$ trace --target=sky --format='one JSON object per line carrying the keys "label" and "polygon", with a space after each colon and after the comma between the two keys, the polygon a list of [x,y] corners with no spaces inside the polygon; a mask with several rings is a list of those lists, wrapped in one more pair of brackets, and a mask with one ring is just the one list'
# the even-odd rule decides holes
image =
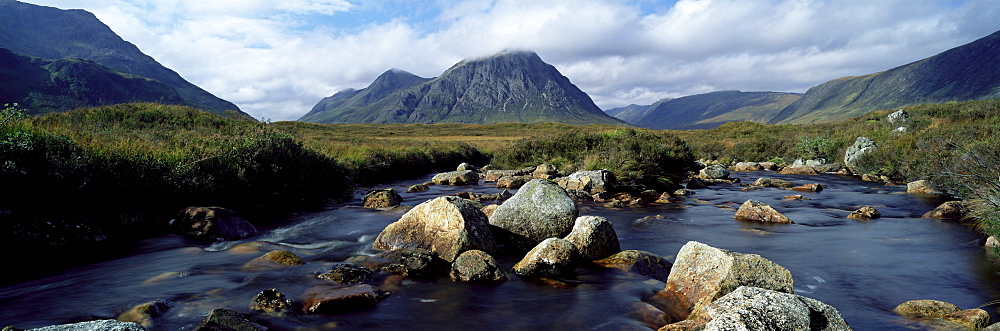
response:
{"label": "sky", "polygon": [[879,72],[925,58],[1000,30],[1000,0],[509,0],[427,1],[379,0],[21,0],[33,4],[90,11],[124,39],[196,85],[235,104],[257,119],[271,121],[296,120],[323,98],[346,88],[364,88],[383,72],[396,67],[422,77],[434,77],[461,60],[487,56],[507,50],[531,50],[560,71],[604,109],[723,90],[800,92],[831,79]]}

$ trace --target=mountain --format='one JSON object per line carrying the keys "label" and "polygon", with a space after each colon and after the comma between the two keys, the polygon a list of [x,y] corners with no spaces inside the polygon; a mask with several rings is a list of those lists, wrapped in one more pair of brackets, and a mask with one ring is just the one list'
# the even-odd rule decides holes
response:
{"label": "mountain", "polygon": [[655,129],[707,129],[716,127],[726,122],[743,121],[766,122],[787,106],[800,98],[802,94],[777,92],[759,92],[719,91],[714,92],[658,101],[642,112],[638,118],[629,117],[635,115],[622,112],[617,117],[621,119],[628,117],[628,122],[638,126]]}
{"label": "mountain", "polygon": [[931,57],[885,71],[862,76],[838,78],[809,89],[800,100],[790,105],[771,120],[771,123],[805,123],[834,121],[859,116],[871,111],[920,104],[1000,98],[1000,31],[962,46],[956,47]]}
{"label": "mountain", "polygon": [[65,59],[51,60],[31,57],[19,54],[0,48],[0,99],[5,103],[15,102],[29,110],[29,115],[58,111],[64,111],[82,107],[143,101],[169,104],[188,105],[187,101],[172,88],[160,82],[148,78],[131,75],[114,70],[92,61],[80,59]]}
{"label": "mountain", "polygon": [[[436,78],[421,82],[421,78],[398,70],[387,72],[365,89],[353,91],[345,90],[323,100],[299,121],[326,123],[463,123],[490,124],[508,122],[532,123],[555,122],[570,124],[603,124],[628,125],[602,112],[588,96],[550,65],[541,60],[536,53],[524,51],[508,51],[486,58],[461,61]],[[384,85],[383,78],[390,83]]]}
{"label": "mountain", "polygon": [[185,80],[174,71],[163,66],[151,57],[143,53],[134,45],[122,39],[90,12],[82,10],[67,10],[24,3],[13,0],[0,0],[0,47],[8,49],[13,52],[46,59],[80,58],[93,61],[107,67],[132,75],[154,79],[172,88],[192,106],[217,113],[223,113],[228,110],[240,111],[238,107],[230,102],[221,99]]}
{"label": "mountain", "polygon": [[630,104],[628,106],[610,109],[605,111],[608,115],[630,123],[633,123],[647,114],[661,103],[671,100],[671,98],[664,98],[650,105],[644,105]]}

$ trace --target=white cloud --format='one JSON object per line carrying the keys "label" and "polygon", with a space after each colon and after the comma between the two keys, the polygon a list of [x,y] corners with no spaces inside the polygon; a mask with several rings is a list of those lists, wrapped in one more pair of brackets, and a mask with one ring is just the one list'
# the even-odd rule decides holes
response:
{"label": "white cloud", "polygon": [[489,55],[505,49],[531,49],[560,70],[604,108],[655,102],[659,99],[729,89],[803,92],[808,87],[842,76],[868,74],[911,62],[982,37],[1000,28],[995,19],[1000,12],[992,0],[923,1],[889,0],[680,0],[676,2],[571,1],[485,0],[422,2],[393,1],[297,0],[278,1],[260,0],[26,0],[33,3],[64,8],[83,8],[92,12],[124,38],[197,85],[236,104],[255,117],[290,121],[306,113],[315,103],[341,89],[364,87],[383,71],[396,67],[424,77],[434,77],[461,59]]}

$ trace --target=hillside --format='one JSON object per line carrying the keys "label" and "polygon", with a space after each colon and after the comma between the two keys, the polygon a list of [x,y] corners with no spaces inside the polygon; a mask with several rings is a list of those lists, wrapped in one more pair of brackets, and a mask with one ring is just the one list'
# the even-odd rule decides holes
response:
{"label": "hillside", "polygon": [[219,98],[187,81],[174,71],[163,66],[151,57],[143,53],[134,45],[124,40],[91,13],[83,10],[67,10],[24,3],[13,0],[0,0],[0,47],[8,49],[13,52],[48,59],[79,58],[93,61],[110,68],[132,75],[155,79],[172,88],[190,104],[198,108],[217,113],[223,113],[228,110],[240,111],[236,105]]}
{"label": "hillside", "polygon": [[[612,118],[600,110],[589,97],[552,66],[542,61],[535,53],[512,51],[481,59],[467,60],[458,63],[438,77],[424,82],[419,82],[420,78],[398,70],[387,72],[365,89],[354,91],[342,91],[323,100],[299,121],[327,123],[463,123],[488,124],[509,122],[530,123],[555,122],[569,124],[607,124],[626,125],[622,121]],[[387,80],[394,84],[382,84]]]}
{"label": "hillside", "polygon": [[655,129],[707,129],[716,127],[727,122],[742,121],[766,122],[787,106],[800,98],[801,94],[777,92],[758,92],[720,91],[660,101],[650,106],[635,119],[635,113],[622,112],[617,117],[638,126]]}
{"label": "hillside", "polygon": [[664,98],[650,105],[641,105],[633,104],[623,107],[610,109],[605,111],[608,115],[630,123],[633,123],[647,114],[661,103],[671,100],[671,98]]}
{"label": "hillside", "polygon": [[832,80],[809,89],[800,100],[790,105],[769,122],[796,124],[842,120],[861,115],[871,111],[920,104],[1000,98],[1000,43],[1000,30],[990,35],[962,46],[957,47],[928,58],[878,73]]}

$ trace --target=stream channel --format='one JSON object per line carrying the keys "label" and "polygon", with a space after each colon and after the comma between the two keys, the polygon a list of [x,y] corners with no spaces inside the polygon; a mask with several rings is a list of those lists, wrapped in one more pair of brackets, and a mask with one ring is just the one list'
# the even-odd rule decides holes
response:
{"label": "stream channel", "polygon": [[[314,276],[354,255],[373,255],[372,242],[382,229],[405,213],[404,209],[374,210],[362,208],[360,199],[329,207],[324,210],[299,213],[273,225],[259,228],[259,234],[242,240],[204,245],[174,234],[142,241],[128,256],[63,271],[53,276],[0,288],[0,324],[24,329],[113,317],[132,306],[158,299],[170,300],[174,306],[156,320],[154,330],[193,330],[213,308],[225,308],[252,315],[260,323],[279,330],[363,329],[613,329],[646,328],[631,307],[664,287],[664,283],[610,269],[580,268],[572,286],[558,286],[510,274],[510,280],[493,286],[453,282],[447,276],[435,279],[405,279],[388,297],[369,310],[332,315],[301,314],[299,309],[281,319],[252,312],[248,305],[258,292],[274,287],[297,302],[308,287],[323,283]],[[835,306],[854,330],[922,329],[920,325],[894,315],[890,309],[907,300],[932,299],[954,303],[964,309],[974,308],[1000,298],[1000,267],[992,251],[982,247],[983,237],[965,225],[919,217],[944,201],[939,198],[905,194],[906,186],[888,186],[851,177],[831,175],[799,176],[760,171],[732,173],[746,184],[763,177],[787,179],[797,184],[818,183],[828,186],[819,193],[795,192],[773,188],[743,191],[740,185],[715,185],[672,203],[613,209],[594,202],[578,203],[580,215],[603,216],[613,223],[623,249],[647,250],[673,262],[679,249],[690,240],[737,252],[758,254],[792,271],[796,293]],[[268,251],[243,252],[228,248],[250,241],[264,241],[299,254],[308,264],[267,271],[243,272],[240,266]],[[749,199],[766,202],[797,224],[775,225],[734,221],[733,215],[740,204]],[[493,182],[482,182],[478,185],[459,187],[434,185],[428,192],[402,194],[405,205],[413,206],[438,196],[461,192],[499,193]],[[877,207],[883,217],[866,222],[845,218],[851,211],[866,205]],[[409,185],[429,181],[430,176],[378,186],[405,192]],[[520,257],[498,256],[498,261],[508,270]],[[812,200],[783,202],[784,195],[803,194]],[[984,307],[997,322],[997,305]]]}

